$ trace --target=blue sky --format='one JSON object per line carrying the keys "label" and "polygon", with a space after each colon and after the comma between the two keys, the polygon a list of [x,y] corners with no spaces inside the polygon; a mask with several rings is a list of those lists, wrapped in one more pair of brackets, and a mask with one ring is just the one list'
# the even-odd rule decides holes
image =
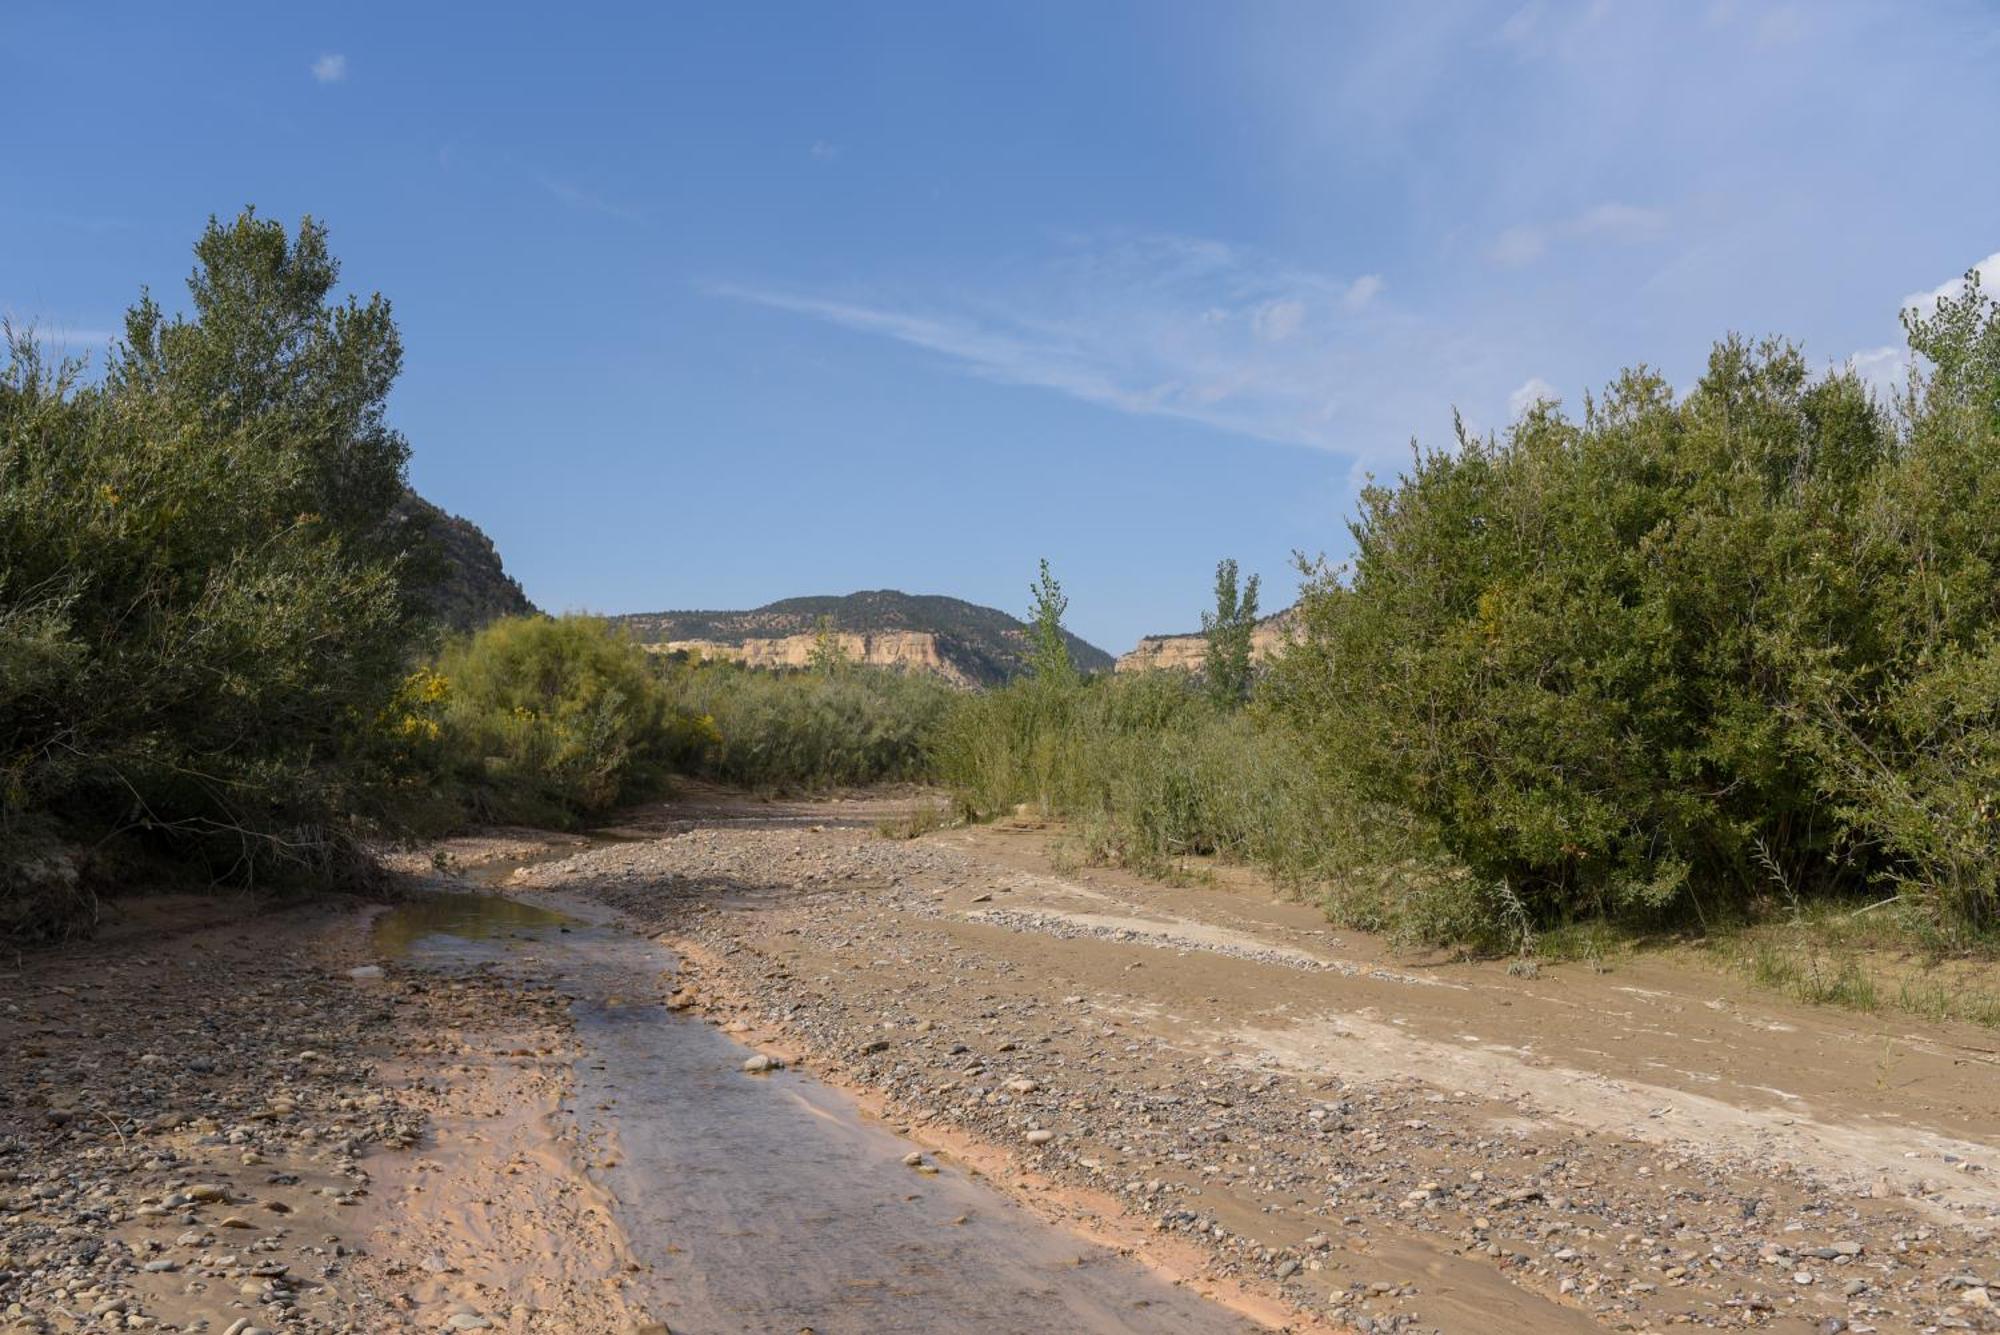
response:
{"label": "blue sky", "polygon": [[1787,333],[1818,360],[1894,374],[1898,306],[1984,261],[2000,286],[2000,176],[1989,164],[2000,107],[2000,9],[1989,3],[1211,4],[440,6],[43,6],[10,0],[0,51],[14,133],[0,170],[0,311],[78,350],[101,345],[142,283],[176,301],[203,218],[240,208],[327,221],[349,285],[392,298],[408,349],[393,416],[412,441],[418,489],[483,526],[541,605],[613,611],[744,606],[787,595],[892,586],[1022,609],[1037,557],[1049,556],[1072,595],[1072,627],[1115,652],[1146,632],[1193,627],[1218,556],[1265,574],[1268,607],[1290,598],[1292,550],[1340,555],[1359,478],[1395,472],[1412,439],[1446,441],[1453,408],[1495,430],[1538,393],[1572,401],[1638,360],[1688,384],[1720,333]]}

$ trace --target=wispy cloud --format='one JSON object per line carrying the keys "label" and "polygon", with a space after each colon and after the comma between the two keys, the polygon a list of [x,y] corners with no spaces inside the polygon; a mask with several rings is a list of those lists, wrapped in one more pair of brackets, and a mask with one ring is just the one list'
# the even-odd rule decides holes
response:
{"label": "wispy cloud", "polygon": [[1342,307],[1351,312],[1357,312],[1367,307],[1386,287],[1385,281],[1379,274],[1364,274],[1351,282],[1342,296]]}
{"label": "wispy cloud", "polygon": [[820,162],[832,162],[840,156],[843,150],[840,146],[827,140],[821,139],[813,142],[810,146],[808,151],[811,157]]}
{"label": "wispy cloud", "polygon": [[643,221],[644,215],[639,209],[612,201],[568,181],[548,176],[537,177],[542,188],[554,198],[571,208],[628,221]]}
{"label": "wispy cloud", "polygon": [[1559,240],[1600,240],[1634,245],[1659,239],[1666,234],[1668,220],[1663,211],[1616,202],[1604,202],[1573,216],[1547,224],[1525,224],[1512,226],[1499,233],[1487,249],[1487,259],[1503,268],[1518,268],[1537,261]]}
{"label": "wispy cloud", "polygon": [[60,351],[84,351],[104,347],[123,336],[122,332],[109,329],[73,326],[60,323],[39,322],[9,314],[4,321],[16,334],[23,334],[44,347]]}
{"label": "wispy cloud", "polygon": [[1598,237],[1627,242],[1640,242],[1658,239],[1665,233],[1667,222],[1666,215],[1658,210],[1611,202],[1596,205],[1562,226],[1564,234],[1582,237]]}
{"label": "wispy cloud", "polygon": [[1487,257],[1495,264],[1508,268],[1522,267],[1540,258],[1547,250],[1547,235],[1545,229],[1528,226],[1514,226],[1500,233],[1488,248]]}
{"label": "wispy cloud", "polygon": [[1304,324],[1306,308],[1302,300],[1287,297],[1272,300],[1257,308],[1250,316],[1252,331],[1263,341],[1273,343],[1283,342],[1295,336]]}
{"label": "wispy cloud", "polygon": [[1374,424],[1343,410],[1344,401],[1362,399],[1382,360],[1407,354],[1409,320],[1379,307],[1384,280],[1376,273],[1349,278],[1284,266],[1252,251],[1203,238],[1153,235],[1069,237],[1061,253],[1046,264],[992,277],[974,291],[909,297],[890,288],[832,294],[764,284],[725,283],[709,285],[709,294],[811,318],[923,349],[989,381],[1044,388],[1124,413],[1181,419],[1260,439],[1359,453]]}
{"label": "wispy cloud", "polygon": [[327,53],[320,56],[311,66],[312,77],[320,84],[332,84],[342,82],[347,77],[348,67],[346,56],[339,53]]}

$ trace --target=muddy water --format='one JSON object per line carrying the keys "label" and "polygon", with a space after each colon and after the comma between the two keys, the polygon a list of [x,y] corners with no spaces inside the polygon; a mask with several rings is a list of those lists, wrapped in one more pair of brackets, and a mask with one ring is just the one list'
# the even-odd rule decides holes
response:
{"label": "muddy water", "polygon": [[741,1070],[751,1051],[700,1020],[671,1013],[659,1001],[672,956],[651,943],[591,920],[591,906],[564,904],[574,917],[493,895],[436,894],[414,899],[380,921],[382,946],[439,971],[492,967],[552,981],[571,995],[583,1051],[574,1071],[573,1115],[644,1272],[633,1279],[646,1308],[675,1332],[1021,1332],[1239,1332],[1256,1327],[1115,1255],[1044,1223],[948,1165],[931,1177],[903,1165],[911,1144],[864,1116],[847,1096],[789,1069],[757,1077]]}

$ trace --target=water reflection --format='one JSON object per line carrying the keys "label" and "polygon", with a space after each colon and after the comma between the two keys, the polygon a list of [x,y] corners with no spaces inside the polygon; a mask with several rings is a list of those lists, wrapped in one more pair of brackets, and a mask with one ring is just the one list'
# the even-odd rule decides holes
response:
{"label": "water reflection", "polygon": [[496,894],[449,892],[425,892],[411,897],[378,919],[375,925],[375,942],[384,954],[400,958],[413,954],[418,943],[429,937],[446,937],[466,941],[538,940],[551,931],[574,922],[561,913]]}

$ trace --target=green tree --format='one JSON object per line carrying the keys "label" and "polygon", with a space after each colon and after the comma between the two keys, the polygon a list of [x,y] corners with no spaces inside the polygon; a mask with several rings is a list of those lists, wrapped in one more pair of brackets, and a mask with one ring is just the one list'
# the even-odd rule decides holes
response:
{"label": "green tree", "polygon": [[1253,574],[1239,586],[1239,568],[1234,558],[1224,558],[1216,567],[1214,611],[1202,614],[1202,628],[1207,641],[1203,672],[1210,695],[1220,704],[1230,707],[1247,700],[1253,680],[1253,635],[1258,616],[1259,575]]}
{"label": "green tree", "polygon": [[850,659],[831,614],[822,614],[816,619],[814,640],[809,657],[810,669],[822,676],[840,675],[851,666]]}
{"label": "green tree", "polygon": [[400,366],[401,348],[386,300],[331,300],[338,273],[322,227],[307,218],[294,233],[247,210],[230,224],[211,219],[197,246],[188,314],[169,318],[148,295],[132,308],[99,384],[84,383],[77,366],[47,366],[27,335],[13,336],[0,386],[0,623],[10,644],[0,685],[0,754],[8,756],[0,838],[15,836],[40,817],[93,844],[116,832],[210,859],[214,873],[246,880],[276,868],[355,866],[356,755],[364,734],[401,682],[418,628],[408,607],[390,509],[402,492],[406,442],[385,424],[385,398]]}
{"label": "green tree", "polygon": [[1049,563],[1045,557],[1039,563],[1039,579],[1030,589],[1032,603],[1029,618],[1029,668],[1034,679],[1051,687],[1061,687],[1075,684],[1078,675],[1069,647],[1063,620],[1069,600],[1052,573]]}

